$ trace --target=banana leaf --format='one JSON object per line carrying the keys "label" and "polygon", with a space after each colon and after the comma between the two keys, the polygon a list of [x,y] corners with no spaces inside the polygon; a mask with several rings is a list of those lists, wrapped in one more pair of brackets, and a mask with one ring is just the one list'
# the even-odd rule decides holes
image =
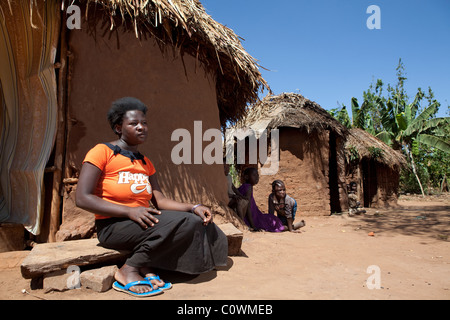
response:
{"label": "banana leaf", "polygon": [[403,112],[396,115],[396,121],[398,126],[401,131],[402,129],[402,131],[407,129],[408,125],[404,112]]}
{"label": "banana leaf", "polygon": [[435,114],[439,107],[439,105],[435,102],[424,110],[418,117],[413,120],[405,131],[404,134],[406,136],[410,136],[414,134],[415,133],[419,133],[424,130],[427,126],[429,130],[431,127],[427,125],[427,121],[432,121],[431,124],[435,124],[434,119],[428,119],[434,114]]}
{"label": "banana leaf", "polygon": [[416,137],[418,142],[425,144],[431,147],[433,147],[446,153],[450,153],[450,143],[449,143],[441,138],[426,134],[421,134]]}

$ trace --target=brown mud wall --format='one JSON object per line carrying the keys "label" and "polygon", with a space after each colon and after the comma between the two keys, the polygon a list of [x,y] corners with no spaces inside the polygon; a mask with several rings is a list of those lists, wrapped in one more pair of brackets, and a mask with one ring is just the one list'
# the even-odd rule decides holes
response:
{"label": "brown mud wall", "polygon": [[373,208],[381,208],[396,207],[398,199],[399,171],[374,161],[373,160],[363,159],[362,161],[356,164],[352,164],[348,167],[348,171],[346,179],[346,185],[353,181],[357,183],[358,189],[358,196],[362,206]]}
{"label": "brown mud wall", "polygon": [[[191,164],[174,165],[171,159],[172,148],[180,142],[171,141],[172,131],[183,127],[191,133],[193,151],[194,129],[194,121],[202,121],[203,132],[211,128],[221,129],[217,104],[215,73],[206,70],[202,63],[190,55],[181,53],[169,45],[165,46],[150,36],[137,39],[133,31],[124,31],[121,26],[110,33],[109,25],[98,21],[94,25],[84,22],[81,30],[70,31],[69,48],[71,53],[68,90],[68,130],[66,160],[66,177],[77,177],[86,152],[99,143],[112,141],[116,139],[106,119],[106,113],[113,101],[124,96],[133,96],[143,101],[150,108],[147,116],[149,127],[149,137],[147,142],[140,147],[140,152],[150,158],[156,168],[160,184],[166,196],[187,202],[211,204],[221,202],[226,203],[228,199],[225,178],[222,165],[197,165]],[[203,148],[211,143],[203,142]]]}
{"label": "brown mud wall", "polygon": [[329,131],[324,130],[320,132],[315,131],[308,134],[306,131],[292,128],[280,128],[280,153],[279,172],[273,176],[266,176],[260,175],[260,180],[254,189],[254,195],[256,203],[263,212],[267,212],[268,208],[267,198],[271,191],[271,184],[273,180],[278,179],[284,181],[287,190],[287,194],[296,199],[298,206],[297,214],[308,216],[315,215],[326,216],[331,214],[330,199],[329,174]]}
{"label": "brown mud wall", "polygon": [[377,197],[377,203],[371,206],[374,208],[382,208],[395,207],[399,204],[397,203],[398,199],[399,172],[400,171],[396,171],[384,165],[379,165],[377,168],[377,180],[378,184]]}

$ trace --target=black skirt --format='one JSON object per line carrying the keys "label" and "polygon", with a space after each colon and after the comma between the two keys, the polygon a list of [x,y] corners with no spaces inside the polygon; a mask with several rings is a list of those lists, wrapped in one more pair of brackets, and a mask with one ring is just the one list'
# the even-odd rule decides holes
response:
{"label": "black skirt", "polygon": [[96,220],[97,233],[99,241],[103,247],[120,250],[128,250],[132,252],[131,256],[127,259],[126,264],[135,267],[148,267],[181,272],[189,274],[198,274],[210,271],[217,266],[226,266],[228,249],[227,237],[214,223],[204,226],[201,218],[192,213],[165,210],[161,210],[161,215],[156,216],[159,222],[145,230],[140,227],[136,222],[128,219],[112,218],[100,220]]}

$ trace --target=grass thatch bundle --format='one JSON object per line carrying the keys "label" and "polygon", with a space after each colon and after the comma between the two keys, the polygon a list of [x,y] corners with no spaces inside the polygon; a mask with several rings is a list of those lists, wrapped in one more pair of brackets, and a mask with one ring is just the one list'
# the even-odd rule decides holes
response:
{"label": "grass thatch bundle", "polygon": [[208,15],[199,0],[80,0],[74,2],[88,3],[87,17],[92,10],[102,9],[106,11],[110,21],[111,29],[121,24],[133,29],[137,37],[141,38],[148,32],[164,43],[172,45],[181,52],[187,52],[203,62],[211,70],[217,70],[216,88],[222,126],[228,121],[234,123],[244,115],[247,104],[258,100],[258,93],[270,88],[261,75],[257,61],[248,53],[244,49],[238,36],[230,29],[217,22]]}
{"label": "grass thatch bundle", "polygon": [[402,153],[399,151],[394,150],[383,142],[366,131],[358,128],[349,129],[349,133],[345,145],[347,160],[348,162],[352,162],[352,160],[360,160],[364,158],[372,159],[389,167],[398,169],[407,165],[407,163]]}
{"label": "grass thatch bundle", "polygon": [[307,99],[300,94],[290,93],[283,93],[279,95],[269,95],[249,109],[244,119],[238,122],[236,127],[240,128],[249,127],[261,129],[269,129],[283,127],[301,128],[306,129],[308,133],[314,130],[331,130],[341,136],[346,135],[348,130],[317,103]]}

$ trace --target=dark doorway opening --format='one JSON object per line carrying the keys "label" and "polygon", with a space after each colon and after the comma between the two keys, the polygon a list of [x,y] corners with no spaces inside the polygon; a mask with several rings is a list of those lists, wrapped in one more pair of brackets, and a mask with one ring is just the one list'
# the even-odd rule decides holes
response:
{"label": "dark doorway opening", "polygon": [[332,131],[330,131],[329,138],[329,179],[330,201],[330,206],[331,212],[329,213],[342,212],[339,197],[338,173],[337,155],[336,144],[336,134]]}
{"label": "dark doorway opening", "polygon": [[364,199],[364,207],[371,207],[372,203],[376,203],[377,199],[376,200],[377,194],[377,184],[378,186],[377,180],[376,167],[374,161],[372,160],[363,159],[362,162],[363,189]]}

